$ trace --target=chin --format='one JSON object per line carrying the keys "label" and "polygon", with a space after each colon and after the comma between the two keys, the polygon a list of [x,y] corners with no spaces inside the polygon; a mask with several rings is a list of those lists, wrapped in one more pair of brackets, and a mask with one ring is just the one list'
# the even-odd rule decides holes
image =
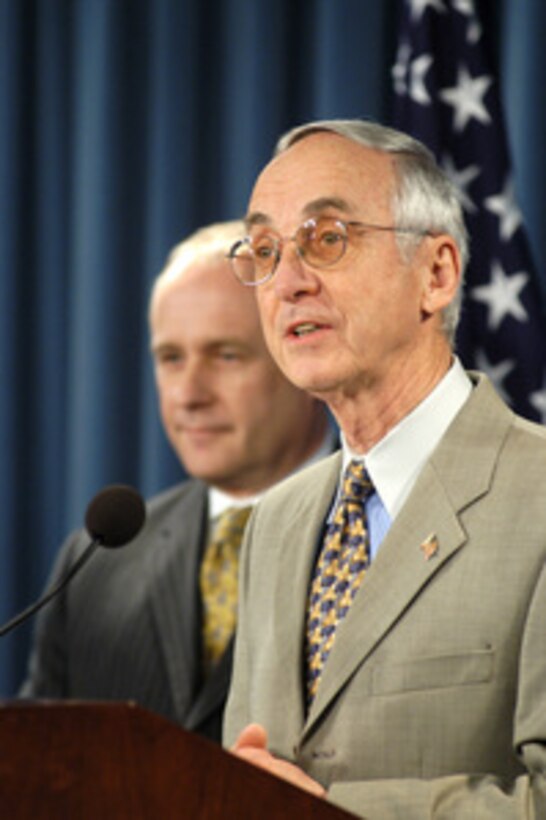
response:
{"label": "chin", "polygon": [[327,374],[323,372],[314,372],[311,367],[300,367],[289,368],[285,371],[285,375],[294,385],[300,389],[313,394],[331,390],[337,381]]}
{"label": "chin", "polygon": [[182,456],[182,462],[186,470],[190,476],[200,479],[208,483],[227,472],[226,464],[215,459],[207,458],[203,457],[204,453],[198,454],[185,452]]}

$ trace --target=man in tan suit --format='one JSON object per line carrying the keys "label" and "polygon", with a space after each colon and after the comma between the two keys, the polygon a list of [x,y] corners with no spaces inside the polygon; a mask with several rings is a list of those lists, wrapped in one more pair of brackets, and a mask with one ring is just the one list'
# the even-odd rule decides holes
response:
{"label": "man in tan suit", "polygon": [[483,375],[465,372],[452,349],[468,242],[456,193],[425,148],[405,134],[360,121],[330,121],[302,126],[285,135],[254,186],[246,221],[247,237],[231,249],[233,271],[245,285],[255,286],[267,343],[281,369],[295,384],[327,402],[342,429],[344,450],[268,493],[250,520],[243,548],[239,628],[224,740],[236,754],[370,820],[438,818],[546,818],[546,430],[512,414]]}

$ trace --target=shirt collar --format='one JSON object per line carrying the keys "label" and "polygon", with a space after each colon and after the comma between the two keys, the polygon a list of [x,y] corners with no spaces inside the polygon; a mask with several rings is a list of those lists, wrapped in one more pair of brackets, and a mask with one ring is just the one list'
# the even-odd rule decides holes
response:
{"label": "shirt collar", "polygon": [[422,402],[393,428],[364,457],[351,451],[342,434],[343,456],[343,471],[351,459],[363,459],[371,479],[391,519],[397,514],[412,488],[422,467],[438,444],[444,433],[469,396],[473,385],[456,356],[452,365],[447,373]]}

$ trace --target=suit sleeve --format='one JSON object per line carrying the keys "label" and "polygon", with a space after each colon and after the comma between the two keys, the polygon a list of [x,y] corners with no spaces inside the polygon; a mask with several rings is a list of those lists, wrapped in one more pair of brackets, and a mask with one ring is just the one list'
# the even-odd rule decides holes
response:
{"label": "suit sleeve", "polygon": [[514,747],[528,773],[510,782],[503,782],[499,779],[485,774],[462,774],[427,780],[389,780],[333,783],[329,790],[329,800],[369,820],[420,820],[425,817],[441,820],[457,820],[461,818],[479,818],[483,820],[539,820],[546,817],[546,569],[544,567],[530,605],[521,650],[518,698],[514,723]]}
{"label": "suit sleeve", "polygon": [[[36,618],[26,677],[19,690],[19,696],[23,698],[60,698],[67,697],[69,693],[67,666],[67,624],[66,597],[63,591],[48,603],[38,614]],[[55,562],[47,584],[48,590],[66,575],[77,556],[76,552],[82,541],[81,532],[73,532],[64,543]]]}

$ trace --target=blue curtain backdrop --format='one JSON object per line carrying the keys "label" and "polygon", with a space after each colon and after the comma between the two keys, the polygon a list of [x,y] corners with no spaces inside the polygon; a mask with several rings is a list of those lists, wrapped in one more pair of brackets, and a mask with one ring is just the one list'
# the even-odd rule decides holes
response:
{"label": "blue curtain backdrop", "polygon": [[[88,501],[103,484],[127,481],[148,495],[181,478],[182,471],[169,450],[160,427],[148,351],[146,312],[151,281],[160,269],[171,246],[200,224],[243,214],[254,175],[268,157],[278,133],[309,118],[366,116],[390,121],[391,68],[397,43],[396,0],[9,0],[0,2],[0,547],[0,619],[1,623],[38,596],[64,534],[81,522]],[[478,3],[490,52],[500,80],[519,193],[544,291],[546,295],[546,238],[543,230],[546,196],[545,109],[543,95],[546,78],[546,5],[540,0],[494,0]],[[21,678],[31,633],[29,625],[0,640],[0,696],[12,696]]]}

